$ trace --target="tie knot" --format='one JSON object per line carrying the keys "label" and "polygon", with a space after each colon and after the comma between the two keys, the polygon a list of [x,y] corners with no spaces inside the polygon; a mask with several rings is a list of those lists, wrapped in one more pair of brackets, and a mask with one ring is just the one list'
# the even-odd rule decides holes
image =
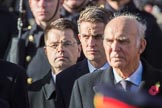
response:
{"label": "tie knot", "polygon": [[130,91],[131,83],[130,81],[125,80],[121,80],[120,83],[122,87],[124,90],[125,91]]}
{"label": "tie knot", "polygon": [[97,68],[99,69],[96,68],[93,72],[100,71],[102,69]]}

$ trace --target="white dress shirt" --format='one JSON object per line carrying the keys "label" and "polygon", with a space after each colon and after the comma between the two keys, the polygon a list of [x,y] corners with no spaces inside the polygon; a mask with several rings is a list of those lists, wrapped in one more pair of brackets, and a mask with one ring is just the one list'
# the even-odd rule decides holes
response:
{"label": "white dress shirt", "polygon": [[56,84],[56,75],[52,72],[51,72],[54,85]]}

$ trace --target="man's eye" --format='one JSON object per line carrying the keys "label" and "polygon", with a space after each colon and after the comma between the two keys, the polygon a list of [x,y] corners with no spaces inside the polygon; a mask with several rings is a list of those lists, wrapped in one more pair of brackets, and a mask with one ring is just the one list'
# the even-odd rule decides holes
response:
{"label": "man's eye", "polygon": [[64,42],[63,45],[68,46],[72,44],[69,42]]}
{"label": "man's eye", "polygon": [[97,35],[93,37],[97,40],[100,39],[102,39],[102,35]]}
{"label": "man's eye", "polygon": [[58,46],[58,44],[54,44],[51,46]]}
{"label": "man's eye", "polygon": [[87,35],[83,35],[81,36],[85,39],[88,39],[90,37]]}
{"label": "man's eye", "polygon": [[49,46],[51,47],[56,47],[60,44],[59,43],[55,43],[51,45]]}
{"label": "man's eye", "polygon": [[129,42],[129,40],[119,40],[117,41],[121,44],[128,44]]}
{"label": "man's eye", "polygon": [[108,40],[105,42],[110,43],[114,42],[112,41],[114,40]]}

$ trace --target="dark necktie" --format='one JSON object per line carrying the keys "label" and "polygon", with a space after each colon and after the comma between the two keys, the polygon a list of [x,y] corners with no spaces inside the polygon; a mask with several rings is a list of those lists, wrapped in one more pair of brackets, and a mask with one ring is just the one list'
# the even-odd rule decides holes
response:
{"label": "dark necktie", "polygon": [[118,85],[122,87],[118,87],[121,88],[125,91],[130,91],[131,83],[131,82],[126,80],[122,80],[118,83],[121,83]]}

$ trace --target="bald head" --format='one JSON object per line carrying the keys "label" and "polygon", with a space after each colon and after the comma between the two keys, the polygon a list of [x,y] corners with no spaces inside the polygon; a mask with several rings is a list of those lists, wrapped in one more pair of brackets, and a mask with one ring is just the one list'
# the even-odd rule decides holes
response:
{"label": "bald head", "polygon": [[136,19],[139,19],[135,16],[131,15],[122,15],[114,17],[106,26],[105,31],[105,32],[108,31],[112,31],[110,32],[114,31],[115,33],[115,31],[120,29],[120,31],[124,31],[126,34],[133,34],[131,35],[137,34],[137,37],[142,38],[144,38],[145,35],[146,25],[143,24]]}

